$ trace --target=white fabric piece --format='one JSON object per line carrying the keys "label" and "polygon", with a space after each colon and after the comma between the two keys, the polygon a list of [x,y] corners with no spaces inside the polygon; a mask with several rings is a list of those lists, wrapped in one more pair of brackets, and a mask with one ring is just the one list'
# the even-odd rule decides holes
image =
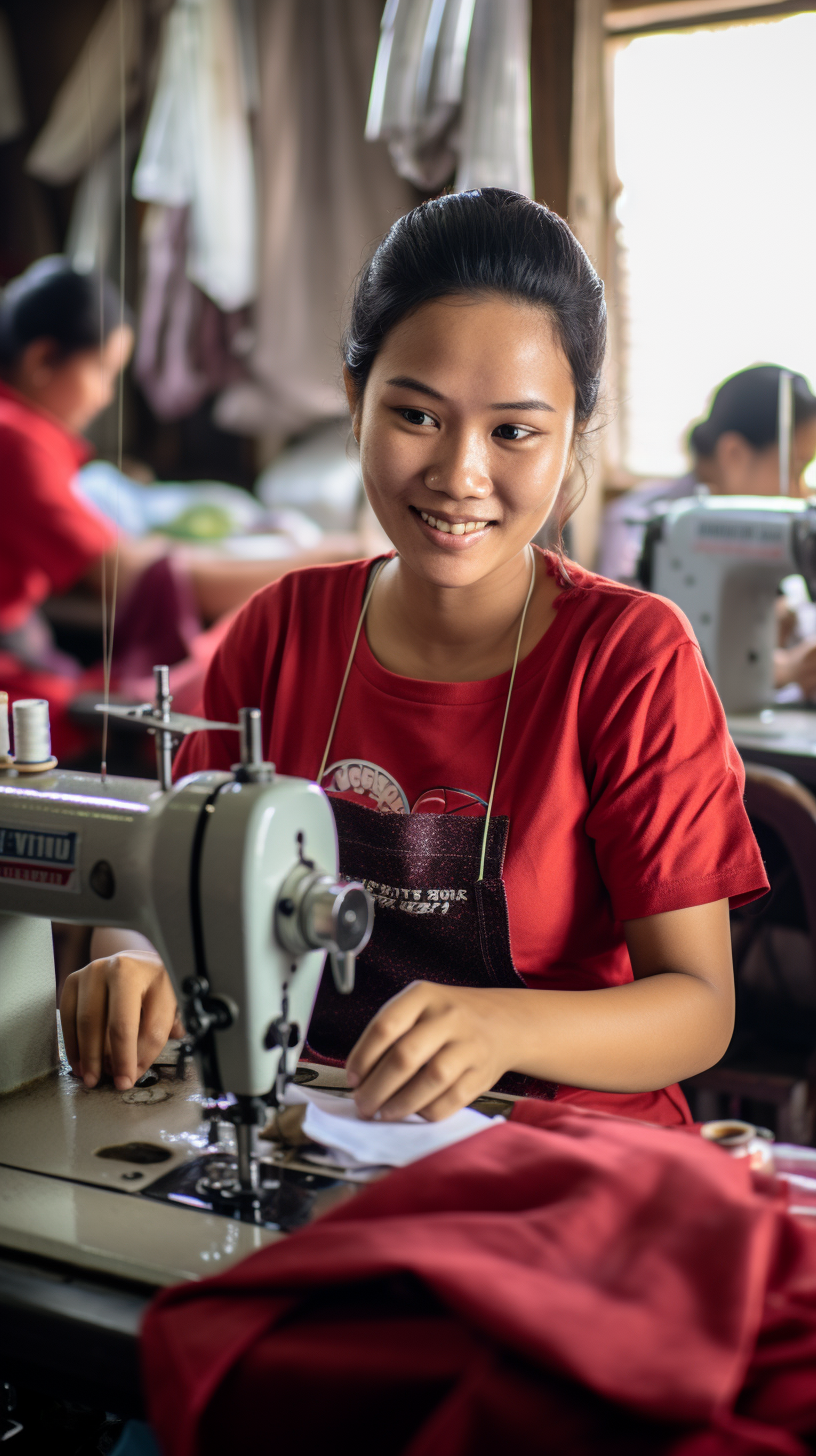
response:
{"label": "white fabric piece", "polygon": [[127,113],[140,94],[140,73],[142,29],[140,0],[108,0],[71,70],[57,93],[47,119],[26,160],[26,170],[43,181],[57,185],[75,180],[107,146],[118,132],[121,116],[121,66],[124,61],[125,83],[125,108]]}
{"label": "white fabric piece", "polygon": [[399,1122],[369,1121],[360,1118],[353,1099],[291,1085],[286,1092],[286,1105],[306,1104],[307,1109],[303,1124],[303,1132],[330,1155],[333,1165],[355,1171],[387,1167],[402,1167],[487,1129],[496,1123],[504,1123],[504,1117],[489,1118],[467,1107],[441,1121],[431,1123],[415,1114]]}
{"label": "white fabric piece", "polygon": [[187,270],[190,279],[224,311],[235,311],[253,300],[257,287],[257,230],[255,176],[243,63],[236,11],[231,0],[177,0],[164,24],[156,89],[133,182],[133,195],[141,200],[177,207],[190,204]]}
{"label": "white fabric piece", "polygon": [[367,139],[386,138],[396,170],[417,185],[432,190],[442,185],[456,169],[456,191],[498,185],[533,196],[530,107],[530,0],[400,0],[389,0],[384,12],[366,129]]}
{"label": "white fabric piece", "polygon": [[493,0],[476,0],[468,49],[464,86],[461,128],[458,143],[459,162],[454,186],[458,192],[488,186],[504,187],[533,197],[530,91],[530,0],[503,0],[500,6]]}
{"label": "white fabric piece", "polygon": [[10,141],[21,133],[25,128],[25,117],[11,32],[7,18],[0,10],[0,143]]}

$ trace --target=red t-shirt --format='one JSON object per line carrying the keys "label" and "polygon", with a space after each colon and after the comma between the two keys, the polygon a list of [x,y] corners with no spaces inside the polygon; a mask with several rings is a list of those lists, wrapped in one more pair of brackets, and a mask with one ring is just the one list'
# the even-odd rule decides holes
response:
{"label": "red t-shirt", "polygon": [[[576,990],[612,986],[633,979],[622,922],[727,897],[737,907],[767,890],[765,870],[742,803],[744,771],[689,624],[674,604],[599,577],[569,562],[570,584],[557,596],[555,620],[517,670],[493,809],[511,820],[504,869],[514,966],[531,988]],[[295,571],[260,592],[239,613],[209,670],[204,696],[206,716],[234,721],[241,705],[262,709],[266,755],[284,773],[313,778],[318,772],[370,569],[369,561]],[[409,679],[389,672],[376,661],[362,631],[331,747],[324,785],[382,812],[407,812],[433,789],[446,788],[452,804],[489,794],[510,674],[482,681],[448,683]],[[236,758],[235,735],[212,732],[187,739],[176,761],[176,774],[229,766]]]}
{"label": "red t-shirt", "polygon": [[91,453],[86,443],[69,432],[62,425],[0,381],[0,615],[0,631],[11,631],[23,624],[34,608],[52,593],[66,590],[112,545],[116,535],[106,519],[73,491],[73,481],[78,469]]}

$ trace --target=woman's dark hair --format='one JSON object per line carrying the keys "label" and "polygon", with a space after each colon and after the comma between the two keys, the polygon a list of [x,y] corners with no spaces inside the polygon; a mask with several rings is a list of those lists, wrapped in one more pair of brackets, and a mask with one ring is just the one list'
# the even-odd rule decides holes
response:
{"label": "woman's dark hair", "polygon": [[[67,257],[53,256],[40,259],[7,286],[0,296],[0,368],[15,364],[29,344],[38,339],[52,339],[63,358],[99,346],[123,321],[122,302],[118,291],[111,281],[97,273],[78,271]],[[131,323],[130,312],[124,309],[124,323]]]}
{"label": "woman's dark hair", "polygon": [[[689,445],[696,458],[708,459],[713,455],[719,438],[728,431],[737,433],[756,449],[760,450],[776,444],[778,436],[779,382],[782,371],[780,366],[758,365],[739,372],[727,379],[717,390],[713,398],[708,417],[693,428],[689,436]],[[794,372],[791,376],[794,428],[816,417],[816,399],[804,377]]]}
{"label": "woman's dark hair", "polygon": [[429,300],[458,295],[496,293],[546,309],[571,368],[576,392],[576,418],[579,425],[588,422],[597,402],[606,338],[606,315],[603,286],[584,251],[564,221],[545,206],[516,193],[496,188],[447,195],[422,204],[394,224],[357,280],[349,325],[343,340],[344,361],[359,390],[363,390],[375,358],[387,334],[401,320]]}

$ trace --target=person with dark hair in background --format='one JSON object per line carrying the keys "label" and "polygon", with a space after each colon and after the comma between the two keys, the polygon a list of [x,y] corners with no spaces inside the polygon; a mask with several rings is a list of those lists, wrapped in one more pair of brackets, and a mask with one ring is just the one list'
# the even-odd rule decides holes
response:
{"label": "person with dark hair in background", "polygon": [[[631,489],[608,507],[604,515],[598,571],[605,576],[634,585],[647,523],[657,502],[691,496],[702,485],[716,495],[779,495],[780,487],[778,425],[780,366],[760,365],[743,370],[727,379],[715,392],[708,417],[693,427],[687,439],[694,466],[687,475],[674,479],[653,480]],[[797,682],[806,696],[816,692],[816,637],[793,642],[797,629],[796,619],[780,598],[779,643],[775,656],[775,681],[778,689]],[[803,375],[792,374],[793,425],[790,470],[790,494],[804,496],[804,472],[816,454],[816,399]]]}
{"label": "person with dark hair in background", "polygon": [[118,375],[128,362],[134,343],[130,317],[111,281],[76,270],[65,257],[40,259],[6,288],[0,297],[0,684],[12,697],[43,696],[52,704],[52,733],[56,754],[72,753],[81,743],[66,714],[79,680],[79,665],[55,648],[40,607],[47,597],[80,583],[98,593],[104,580],[109,598],[116,582],[120,603],[138,627],[139,615],[149,613],[144,596],[164,588],[169,607],[203,623],[212,623],[245,602],[254,591],[295,566],[350,558],[360,552],[356,537],[327,537],[318,547],[280,561],[243,562],[220,557],[216,551],[186,545],[171,552],[162,538],[137,539],[119,531],[75,487],[76,472],[92,452],[81,433],[112,400]]}
{"label": "person with dark hair in background", "polygon": [[[685,618],[669,602],[603,579],[531,543],[551,515],[561,521],[576,504],[563,494],[598,396],[607,327],[602,284],[565,222],[539,203],[500,189],[483,189],[426,202],[394,225],[359,278],[344,347],[344,376],[368,499],[396,550],[378,559],[288,574],[240,611],[209,670],[204,697],[207,714],[232,721],[241,705],[261,705],[265,754],[285,773],[318,780],[330,798],[337,823],[341,872],[366,882],[378,906],[372,940],[358,960],[355,994],[340,998],[324,973],[307,1034],[312,1056],[344,1066],[362,1116],[443,1118],[494,1086],[529,1099],[554,1097],[664,1123],[690,1120],[678,1082],[719,1060],[732,1034],[733,988],[728,909],[761,895],[768,884],[742,802],[743,772],[717,697]],[[106,932],[92,963],[67,979],[60,1005],[72,1069],[93,1087],[106,1067],[122,1089],[143,1073],[174,1024],[175,995],[156,951],[121,932]],[[228,766],[235,752],[226,735],[211,731],[185,741],[175,772]]]}

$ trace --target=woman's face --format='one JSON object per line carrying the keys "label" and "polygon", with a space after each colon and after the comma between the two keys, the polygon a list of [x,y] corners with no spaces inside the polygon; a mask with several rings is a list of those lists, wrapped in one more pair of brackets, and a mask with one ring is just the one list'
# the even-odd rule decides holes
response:
{"label": "woman's face", "polygon": [[11,381],[19,391],[48,411],[75,433],[81,433],[112,400],[117,377],[130,358],[134,340],[132,330],[126,325],[111,332],[103,346],[76,352],[63,359],[50,340],[44,339],[33,341],[23,353]]}
{"label": "woman's face", "polygon": [[377,355],[361,401],[356,398],[350,377],[346,377],[365,488],[376,516],[404,562],[425,579],[442,586],[467,585],[488,576],[518,555],[547,519],[571,462],[575,425],[575,391],[570,369],[545,310],[493,295],[475,298],[448,298],[427,303],[392,329]]}
{"label": "woman's face", "polygon": [[[780,493],[780,466],[779,447],[775,444],[758,450],[735,432],[725,432],[718,441],[713,460],[714,470],[710,473],[712,486],[729,494],[772,496]],[[800,424],[793,432],[791,444],[790,479],[790,495],[805,496],[804,473],[816,454],[816,419]]]}

